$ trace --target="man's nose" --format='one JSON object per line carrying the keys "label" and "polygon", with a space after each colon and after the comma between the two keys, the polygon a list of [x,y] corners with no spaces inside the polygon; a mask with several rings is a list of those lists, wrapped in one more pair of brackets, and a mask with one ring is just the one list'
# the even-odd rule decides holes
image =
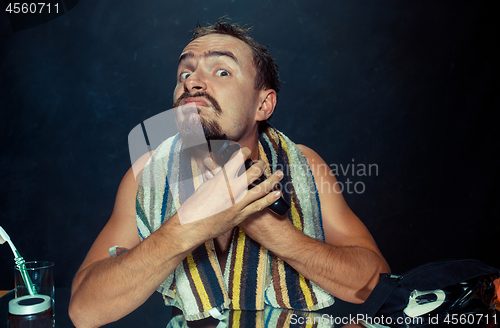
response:
{"label": "man's nose", "polygon": [[205,91],[207,87],[207,86],[203,79],[198,72],[194,72],[185,80],[184,85],[185,91],[191,92],[194,91]]}

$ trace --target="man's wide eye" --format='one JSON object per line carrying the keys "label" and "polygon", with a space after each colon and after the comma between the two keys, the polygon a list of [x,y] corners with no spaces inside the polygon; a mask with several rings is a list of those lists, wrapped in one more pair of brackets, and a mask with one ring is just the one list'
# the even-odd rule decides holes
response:
{"label": "man's wide eye", "polygon": [[186,72],[182,73],[180,76],[181,80],[183,80],[187,79],[190,75],[192,73]]}
{"label": "man's wide eye", "polygon": [[228,76],[230,75],[228,71],[223,69],[221,69],[217,71],[216,74],[218,76]]}

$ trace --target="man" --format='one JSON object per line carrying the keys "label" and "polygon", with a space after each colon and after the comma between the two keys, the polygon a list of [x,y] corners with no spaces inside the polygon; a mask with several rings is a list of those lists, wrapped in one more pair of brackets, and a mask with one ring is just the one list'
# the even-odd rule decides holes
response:
{"label": "man", "polygon": [[[235,25],[219,22],[214,25],[195,30],[195,36],[181,54],[178,66],[177,84],[174,93],[175,106],[195,103],[206,134],[225,135],[242,147],[240,155],[255,162],[245,175],[238,177],[239,165],[231,160],[222,172],[210,158],[194,160],[205,181],[182,204],[178,210],[155,205],[158,215],[164,215],[156,227],[145,228],[141,222],[159,222],[157,217],[147,217],[150,209],[145,202],[147,190],[137,184],[131,169],[124,177],[120,185],[111,218],[94,243],[74,280],[70,305],[70,316],[77,327],[95,327],[119,319],[137,308],[157,289],[162,291],[168,304],[188,307],[186,298],[191,297],[200,310],[192,315],[191,320],[209,315],[211,305],[220,310],[226,308],[257,309],[265,301],[280,307],[292,307],[296,297],[287,290],[288,279],[296,279],[296,285],[312,292],[301,297],[306,309],[314,309],[332,304],[329,294],[352,303],[362,303],[377,283],[379,274],[390,270],[367,229],[348,207],[337,187],[335,177],[325,170],[326,164],[311,148],[295,145],[284,136],[266,125],[265,121],[273,114],[279,89],[277,67],[268,52],[247,35],[247,30]],[[302,178],[313,181],[304,192],[301,185],[292,183],[292,193],[282,192],[291,201],[290,219],[276,215],[267,208],[283,194],[272,190],[281,180],[296,181]],[[223,196],[228,180],[244,179],[247,185],[264,172],[270,174],[266,180],[237,199]],[[279,170],[272,173],[264,160],[278,143],[284,148],[271,156],[283,158],[288,165],[305,169],[291,177]],[[235,284],[237,276],[249,278],[253,261],[264,287],[257,285],[256,292]],[[214,268],[214,283],[208,288],[194,278],[200,268]],[[238,244],[241,237],[258,249],[255,253],[246,253]],[[109,257],[108,249],[117,245],[130,250],[116,257]],[[211,296],[218,302],[216,292],[220,286],[222,303],[212,303]],[[253,301],[252,305],[239,297],[243,293]],[[269,256],[269,261],[257,262],[258,256]],[[270,270],[258,266],[273,262]],[[192,289],[183,291],[182,282]],[[311,233],[304,232],[309,224]],[[154,154],[165,152],[159,148]],[[304,160],[303,165],[293,162]]]}

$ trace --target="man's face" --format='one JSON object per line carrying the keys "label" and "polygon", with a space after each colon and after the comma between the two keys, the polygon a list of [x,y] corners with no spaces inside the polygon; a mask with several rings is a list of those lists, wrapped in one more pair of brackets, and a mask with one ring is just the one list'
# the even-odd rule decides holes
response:
{"label": "man's face", "polygon": [[177,72],[177,83],[174,93],[174,107],[191,102],[195,103],[204,127],[210,126],[213,133],[226,134],[229,139],[239,141],[252,136],[255,131],[256,125],[255,114],[260,105],[258,97],[259,91],[254,88],[256,72],[253,62],[253,56],[250,47],[243,42],[231,36],[216,34],[210,34],[194,40],[186,46],[181,55]]}

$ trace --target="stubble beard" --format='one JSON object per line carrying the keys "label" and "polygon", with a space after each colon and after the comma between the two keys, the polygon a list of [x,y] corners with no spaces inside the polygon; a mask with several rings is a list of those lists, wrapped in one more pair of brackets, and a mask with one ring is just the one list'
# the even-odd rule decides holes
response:
{"label": "stubble beard", "polygon": [[[198,119],[200,121],[206,140],[215,140],[222,139],[224,135],[222,128],[216,120],[212,119],[206,119],[200,115],[201,109],[197,107],[198,117],[194,117],[191,115],[178,124],[179,132],[182,138],[189,138],[197,135]],[[184,92],[174,103],[173,108],[180,106],[182,99],[190,97],[203,97],[211,106],[216,117],[219,117],[222,111],[221,107],[216,100],[205,92],[198,92],[192,95],[188,92]]]}

